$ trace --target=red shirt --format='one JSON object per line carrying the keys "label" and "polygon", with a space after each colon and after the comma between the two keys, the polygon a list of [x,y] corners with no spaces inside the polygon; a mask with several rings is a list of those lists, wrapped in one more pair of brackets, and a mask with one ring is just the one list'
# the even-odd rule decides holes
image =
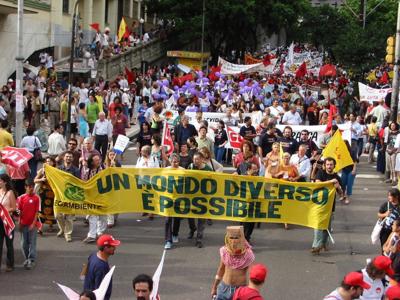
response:
{"label": "red shirt", "polygon": [[20,211],[20,224],[23,225],[28,226],[34,223],[36,215],[39,210],[40,201],[39,197],[35,194],[31,195],[27,194],[23,194],[22,196],[18,197],[17,202],[17,206]]}
{"label": "red shirt", "polygon": [[246,286],[242,287],[240,287],[236,290],[232,299],[233,300],[264,300],[264,298],[260,295],[259,291],[256,290]]}
{"label": "red shirt", "polygon": [[113,135],[115,136],[120,134],[122,135],[126,135],[125,130],[127,126],[128,128],[128,122],[126,117],[122,113],[118,116],[116,115],[112,118],[113,128]]}

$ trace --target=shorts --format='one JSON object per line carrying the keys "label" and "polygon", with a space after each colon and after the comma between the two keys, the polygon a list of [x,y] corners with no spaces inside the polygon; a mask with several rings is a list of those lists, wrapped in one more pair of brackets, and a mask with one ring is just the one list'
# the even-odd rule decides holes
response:
{"label": "shorts", "polygon": [[218,285],[217,290],[217,295],[215,300],[231,300],[236,290],[239,286],[234,286],[225,284],[222,280]]}

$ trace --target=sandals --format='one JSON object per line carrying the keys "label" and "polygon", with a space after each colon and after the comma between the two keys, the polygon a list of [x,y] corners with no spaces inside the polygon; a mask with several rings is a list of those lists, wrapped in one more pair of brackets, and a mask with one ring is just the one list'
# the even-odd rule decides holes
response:
{"label": "sandals", "polygon": [[346,197],[348,196],[344,196],[339,199],[341,203],[345,204],[346,205],[350,204],[350,202],[348,198]]}

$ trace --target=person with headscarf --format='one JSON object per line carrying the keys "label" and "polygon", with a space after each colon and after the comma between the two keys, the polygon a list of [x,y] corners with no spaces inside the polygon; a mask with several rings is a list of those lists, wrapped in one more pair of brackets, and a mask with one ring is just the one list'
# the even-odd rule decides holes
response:
{"label": "person with headscarf", "polygon": [[243,226],[228,226],[225,238],[225,245],[220,248],[220,262],[211,291],[211,296],[218,300],[232,299],[236,289],[247,284],[247,273],[249,266],[254,262],[255,257],[251,247],[245,238]]}

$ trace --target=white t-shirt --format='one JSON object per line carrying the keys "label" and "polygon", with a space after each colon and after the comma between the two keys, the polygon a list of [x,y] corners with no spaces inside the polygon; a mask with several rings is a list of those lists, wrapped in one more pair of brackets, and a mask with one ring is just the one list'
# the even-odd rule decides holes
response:
{"label": "white t-shirt", "polygon": [[282,120],[282,123],[290,125],[300,125],[302,121],[300,114],[297,112],[293,113],[290,111],[284,113]]}
{"label": "white t-shirt", "polygon": [[344,300],[341,296],[337,290],[335,290],[328,295],[323,298],[323,300]]}
{"label": "white t-shirt", "polygon": [[366,269],[362,269],[363,278],[364,282],[368,283],[371,287],[370,289],[364,289],[363,294],[359,299],[362,300],[381,300],[384,294],[385,290],[385,288],[381,279],[376,279],[374,280],[370,278],[366,271]]}

